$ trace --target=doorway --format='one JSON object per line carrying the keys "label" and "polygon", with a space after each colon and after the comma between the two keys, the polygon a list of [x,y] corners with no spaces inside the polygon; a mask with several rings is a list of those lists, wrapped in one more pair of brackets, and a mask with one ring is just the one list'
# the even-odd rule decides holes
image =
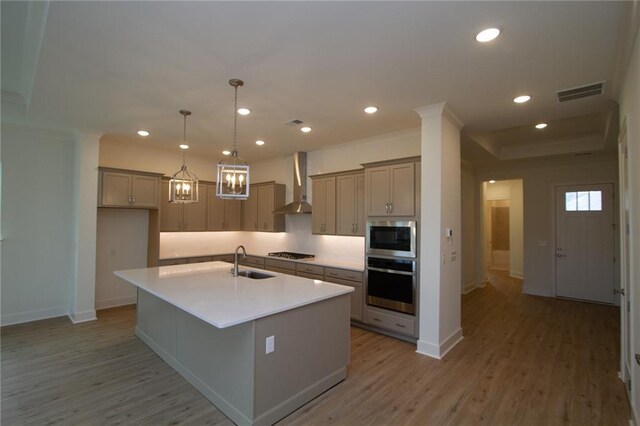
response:
{"label": "doorway", "polygon": [[613,184],[556,186],[556,296],[608,304],[614,304],[614,255]]}
{"label": "doorway", "polygon": [[493,271],[503,271],[513,278],[523,279],[523,200],[522,179],[493,181],[483,182],[483,207],[482,245],[485,279]]}

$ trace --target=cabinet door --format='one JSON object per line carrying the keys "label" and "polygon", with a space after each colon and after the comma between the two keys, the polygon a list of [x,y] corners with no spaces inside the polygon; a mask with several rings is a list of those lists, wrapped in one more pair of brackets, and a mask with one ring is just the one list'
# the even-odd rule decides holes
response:
{"label": "cabinet door", "polygon": [[225,223],[224,214],[224,200],[220,198],[215,196],[215,187],[210,187],[208,191],[209,193],[208,201],[207,222],[207,230],[214,231],[220,231],[224,230],[224,221]]}
{"label": "cabinet door", "polygon": [[120,206],[125,207],[129,207],[131,203],[131,175],[129,174],[114,172],[106,172],[102,172],[102,191],[101,200],[103,206],[111,206],[116,207]]}
{"label": "cabinet door", "polygon": [[161,186],[160,209],[160,232],[173,232],[182,230],[183,216],[183,205],[176,203],[169,203],[169,181],[162,181]]}
{"label": "cabinet door", "polygon": [[413,163],[394,165],[390,166],[390,195],[391,208],[390,215],[395,216],[413,216],[415,213],[415,167]]}
{"label": "cabinet door", "polygon": [[355,191],[355,231],[354,235],[361,236],[365,236],[366,219],[365,206],[365,181],[364,174],[356,175],[355,182],[356,186]]}
{"label": "cabinet door", "polygon": [[336,177],[333,177],[325,179],[325,227],[324,234],[335,235],[336,233]]}
{"label": "cabinet door", "polygon": [[339,235],[354,235],[356,231],[356,199],[355,195],[356,181],[356,175],[348,175],[346,176],[338,176],[336,181],[337,197],[336,226],[336,233]]}
{"label": "cabinet door", "polygon": [[134,207],[157,208],[159,203],[159,178],[150,176],[136,175],[132,175],[132,180],[131,193]]}
{"label": "cabinet door", "polygon": [[275,190],[274,186],[270,185],[266,185],[257,187],[258,193],[258,204],[257,215],[258,231],[274,231],[274,220],[273,218]]}
{"label": "cabinet door", "polygon": [[325,188],[326,184],[323,179],[312,179],[312,234],[324,234],[324,226],[326,214],[326,193]]}
{"label": "cabinet door", "polygon": [[365,170],[365,174],[367,189],[367,196],[368,200],[367,205],[367,212],[369,216],[388,216],[388,210],[387,206],[390,201],[390,183],[389,166],[384,166],[382,167],[376,167]]}
{"label": "cabinet door", "polygon": [[242,202],[239,200],[225,200],[225,229],[229,231],[234,231],[242,229]]}
{"label": "cabinet door", "polygon": [[199,201],[194,203],[185,203],[183,209],[184,225],[183,230],[192,232],[195,231],[203,231],[207,230],[207,201],[209,196],[210,186],[199,183],[198,194]]}
{"label": "cabinet door", "polygon": [[248,200],[242,201],[243,205],[244,203],[243,210],[242,230],[247,231],[258,231],[258,188],[252,186],[250,189],[250,194]]}

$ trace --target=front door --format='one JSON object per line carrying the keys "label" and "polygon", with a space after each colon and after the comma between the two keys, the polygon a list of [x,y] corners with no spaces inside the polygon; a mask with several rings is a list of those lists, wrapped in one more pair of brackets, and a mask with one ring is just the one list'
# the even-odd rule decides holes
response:
{"label": "front door", "polygon": [[599,184],[595,185],[556,186],[556,296],[612,304],[614,303],[614,233],[613,210],[613,184]]}

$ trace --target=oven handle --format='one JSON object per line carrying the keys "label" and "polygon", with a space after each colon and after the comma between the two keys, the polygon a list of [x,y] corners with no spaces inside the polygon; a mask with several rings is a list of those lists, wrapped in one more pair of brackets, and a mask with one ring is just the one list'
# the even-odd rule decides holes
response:
{"label": "oven handle", "polygon": [[369,270],[387,273],[403,275],[412,276],[416,275],[415,274],[415,272],[398,271],[399,270],[386,269],[370,267],[367,267],[367,270]]}

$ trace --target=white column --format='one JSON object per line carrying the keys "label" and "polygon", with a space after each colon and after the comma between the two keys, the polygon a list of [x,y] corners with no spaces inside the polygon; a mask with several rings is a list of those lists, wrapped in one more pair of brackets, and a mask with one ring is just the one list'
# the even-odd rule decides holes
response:
{"label": "white column", "polygon": [[85,322],[96,319],[95,302],[96,246],[97,206],[99,135],[79,135],[75,142],[74,176],[75,226],[75,269],[71,289],[69,311],[68,315],[73,323]]}
{"label": "white column", "polygon": [[[461,185],[460,130],[462,124],[444,102],[416,109],[422,120],[421,151],[421,211],[419,227],[420,232],[419,337],[416,352],[439,359],[462,339],[461,316]],[[447,230],[451,230],[451,236],[447,236]]]}

